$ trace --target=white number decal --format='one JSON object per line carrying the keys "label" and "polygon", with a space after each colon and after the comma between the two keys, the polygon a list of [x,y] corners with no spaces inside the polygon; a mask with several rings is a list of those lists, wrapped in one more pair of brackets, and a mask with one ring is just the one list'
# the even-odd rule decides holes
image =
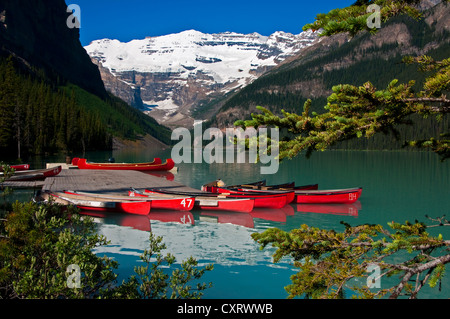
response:
{"label": "white number decal", "polygon": [[181,201],[181,205],[182,203],[183,207],[186,207],[186,203],[188,208],[191,204],[192,202],[192,199],[184,199]]}

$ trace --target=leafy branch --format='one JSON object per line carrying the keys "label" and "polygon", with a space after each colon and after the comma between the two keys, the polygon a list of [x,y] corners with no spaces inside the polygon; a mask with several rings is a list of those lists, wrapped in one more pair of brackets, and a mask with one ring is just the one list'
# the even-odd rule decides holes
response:
{"label": "leafy branch", "polygon": [[[292,284],[286,287],[290,298],[300,297],[315,298],[345,298],[344,287],[353,290],[359,297],[370,298],[379,298],[387,296],[393,299],[406,295],[414,299],[427,282],[430,287],[435,287],[442,278],[445,270],[445,266],[450,260],[450,254],[446,253],[450,246],[450,241],[443,239],[441,235],[435,237],[426,232],[427,226],[416,221],[415,223],[406,222],[402,224],[392,222],[388,224],[394,232],[390,232],[379,225],[362,225],[354,227],[344,223],[345,231],[339,232],[311,227],[303,225],[298,229],[286,232],[276,228],[266,230],[265,232],[252,234],[252,238],[260,244],[261,249],[270,244],[278,249],[273,255],[274,263],[289,255],[294,261],[294,266],[300,269],[295,275],[291,276]],[[375,290],[368,285],[355,284],[351,283],[357,278],[369,278],[367,271],[368,267],[376,265],[380,270],[380,276],[375,280],[380,280],[385,277],[399,276],[400,282],[390,287]],[[391,256],[395,256],[396,263],[386,262]],[[415,286],[410,283],[414,275]]]}

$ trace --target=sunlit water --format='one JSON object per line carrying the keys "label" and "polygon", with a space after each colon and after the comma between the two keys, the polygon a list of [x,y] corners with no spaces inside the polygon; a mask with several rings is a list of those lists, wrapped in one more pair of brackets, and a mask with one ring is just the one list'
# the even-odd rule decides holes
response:
{"label": "sunlit water", "polygon": [[[288,257],[275,265],[272,261],[273,248],[260,249],[251,237],[252,233],[275,227],[288,231],[297,228],[302,224],[340,231],[344,229],[341,221],[354,225],[369,223],[380,224],[388,228],[387,222],[421,221],[431,223],[425,216],[438,217],[449,213],[450,203],[450,161],[441,163],[435,154],[420,152],[402,152],[329,151],[313,154],[312,159],[301,157],[281,163],[278,173],[271,175],[261,175],[257,164],[178,164],[178,172],[164,177],[198,189],[203,184],[220,178],[228,184],[234,184],[266,179],[269,185],[293,181],[298,185],[318,183],[320,189],[344,188],[362,186],[364,191],[358,202],[353,205],[302,205],[292,204],[281,210],[257,210],[249,214],[238,213],[195,211],[189,212],[151,212],[149,217],[107,214],[95,218],[99,223],[99,231],[111,241],[110,245],[99,248],[97,252],[114,258],[120,263],[119,272],[122,279],[132,275],[134,266],[139,265],[139,255],[147,248],[150,229],[156,236],[163,236],[167,249],[180,262],[192,256],[203,266],[210,263],[214,264],[214,269],[202,278],[203,282],[213,282],[213,287],[205,291],[204,298],[287,298],[284,287],[290,283],[290,276],[296,272]],[[88,160],[101,161],[113,156],[117,162],[137,162],[148,161],[157,156],[162,158],[171,157],[170,150],[162,152],[121,150],[110,153],[88,154]],[[450,298],[450,276],[446,275],[440,290],[424,288],[419,298]],[[450,227],[429,229],[432,234],[442,233],[445,238],[450,238]],[[18,196],[27,197],[30,191],[18,191]],[[36,159],[35,165],[42,165],[47,159]]]}

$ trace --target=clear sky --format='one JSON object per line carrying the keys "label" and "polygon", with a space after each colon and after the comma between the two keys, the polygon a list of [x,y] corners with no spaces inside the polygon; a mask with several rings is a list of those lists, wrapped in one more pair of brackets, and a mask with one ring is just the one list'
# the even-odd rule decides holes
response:
{"label": "clear sky", "polygon": [[324,0],[320,1],[280,0],[229,0],[225,1],[217,0],[165,0],[161,1],[147,0],[66,0],[67,5],[76,4],[80,7],[81,19],[80,40],[83,46],[94,40],[104,38],[117,39],[123,42],[127,42],[133,39],[141,39],[147,36],[157,36],[180,32],[185,30],[194,29],[206,33],[215,33],[228,31],[241,33],[245,34],[255,32],[265,35],[269,35],[276,31],[281,31],[299,34],[303,25],[313,21],[317,13],[325,13],[335,8],[347,7],[357,0]]}

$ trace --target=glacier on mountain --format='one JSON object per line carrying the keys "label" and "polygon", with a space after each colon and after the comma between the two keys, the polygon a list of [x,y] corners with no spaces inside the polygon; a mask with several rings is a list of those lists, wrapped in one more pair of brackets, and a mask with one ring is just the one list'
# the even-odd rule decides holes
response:
{"label": "glacier on mountain", "polygon": [[[242,87],[253,81],[266,71],[308,46],[316,39],[316,35],[309,31],[295,35],[290,33],[276,32],[269,36],[264,36],[257,33],[245,34],[230,32],[207,34],[192,29],[180,33],[135,40],[126,43],[111,39],[104,39],[93,41],[85,48],[91,58],[100,68],[105,87],[134,106],[142,108],[163,124],[179,125],[180,119],[189,118],[193,122],[192,113],[201,103],[205,103],[237,88]],[[174,117],[175,112],[179,115]]]}

